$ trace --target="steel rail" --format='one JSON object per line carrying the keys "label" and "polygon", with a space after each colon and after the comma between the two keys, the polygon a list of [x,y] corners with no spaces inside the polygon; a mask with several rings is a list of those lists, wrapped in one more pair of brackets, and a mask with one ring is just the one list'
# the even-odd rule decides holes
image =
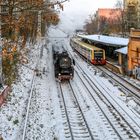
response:
{"label": "steel rail", "polygon": [[[23,129],[22,140],[25,140],[25,136],[26,136],[26,128],[27,128],[28,117],[29,118],[29,110],[30,110],[30,105],[31,105],[31,99],[33,95],[33,89],[34,89],[35,79],[36,78],[36,71],[35,71],[40,63],[40,58],[42,57],[40,55],[41,54],[41,50],[40,50],[40,53],[38,55],[39,55],[39,57],[37,61],[36,66],[35,66],[35,70],[34,69],[33,78],[32,78],[32,82],[31,82],[31,90],[30,90],[30,95],[28,100],[28,104],[27,104],[27,112],[26,112],[25,123],[24,123],[24,129]],[[39,49],[39,46],[38,46]],[[41,49],[42,49],[42,48]]]}
{"label": "steel rail", "polygon": [[[98,107],[101,111],[109,123],[112,128],[119,138],[120,140],[124,140],[123,139],[122,135],[121,137],[119,133],[114,126],[111,121],[110,119],[109,121],[109,119],[102,108],[101,107],[97,101],[93,96],[91,92],[85,84],[81,78],[77,71],[75,71],[80,79],[81,79],[81,81],[87,90],[94,101],[96,103]],[[95,90],[95,91],[97,94],[99,93]],[[90,85],[91,87],[93,86],[91,85]]]}
{"label": "steel rail", "polygon": [[[117,110],[116,111],[119,115],[120,117],[121,115],[121,119],[122,117],[125,122],[131,129],[135,134],[138,138],[139,136],[139,135],[129,123],[125,120],[124,115],[123,117],[121,113],[120,115],[120,113],[112,104],[107,98],[107,96],[106,98],[104,94],[101,95],[110,103],[110,104],[113,108],[113,109]],[[84,75],[86,75],[89,80],[91,81],[89,82],[87,82],[91,85],[92,89],[94,87],[90,84],[92,83],[93,84],[94,84],[94,85],[98,90],[101,94],[102,92],[95,83],[94,83],[93,82],[89,76],[84,72],[80,66],[79,66],[82,71],[83,71]],[[140,126],[138,126],[138,125],[135,121],[135,120],[131,118],[127,112],[117,103],[116,103],[117,102],[113,99],[115,103],[125,112],[130,119],[134,122],[137,127],[139,127],[140,127]],[[98,92],[96,90],[93,91]],[[106,92],[108,93],[107,90]],[[86,79],[86,78],[85,77],[85,79]],[[88,81],[88,80],[87,79],[87,81]],[[100,86],[101,86],[101,85],[100,84]],[[112,98],[112,97],[111,96],[111,98]]]}
{"label": "steel rail", "polygon": [[87,128],[89,133],[92,140],[94,140],[94,138],[90,129],[87,122],[83,112],[81,108],[77,98],[74,91],[70,82],[69,83],[69,84],[71,88],[72,92],[77,104],[82,116]]}
{"label": "steel rail", "polygon": [[70,132],[71,138],[73,140],[74,140],[74,136],[73,135],[72,130],[69,119],[67,110],[65,101],[62,89],[61,84],[60,82],[59,85],[61,93],[64,106],[65,111],[68,124]]}

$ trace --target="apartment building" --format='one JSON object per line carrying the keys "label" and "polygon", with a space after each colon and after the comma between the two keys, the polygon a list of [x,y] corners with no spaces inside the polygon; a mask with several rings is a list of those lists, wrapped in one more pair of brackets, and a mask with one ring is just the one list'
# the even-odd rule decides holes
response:
{"label": "apartment building", "polygon": [[97,21],[98,26],[97,28],[98,32],[101,32],[102,34],[103,30],[107,30],[108,29],[115,32],[115,31],[117,32],[121,29],[119,29],[121,14],[122,14],[122,10],[121,9],[105,8],[99,8],[96,12],[96,16],[98,23]]}

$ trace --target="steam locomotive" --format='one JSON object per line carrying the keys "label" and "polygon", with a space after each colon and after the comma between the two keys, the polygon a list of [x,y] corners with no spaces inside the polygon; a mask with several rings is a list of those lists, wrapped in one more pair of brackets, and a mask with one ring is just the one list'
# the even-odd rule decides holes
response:
{"label": "steam locomotive", "polygon": [[69,80],[73,78],[74,74],[74,69],[73,65],[75,65],[75,61],[74,60],[70,58],[69,53],[68,55],[67,51],[64,51],[60,53],[60,52],[53,50],[53,55],[54,65],[55,77],[60,81],[65,80]]}

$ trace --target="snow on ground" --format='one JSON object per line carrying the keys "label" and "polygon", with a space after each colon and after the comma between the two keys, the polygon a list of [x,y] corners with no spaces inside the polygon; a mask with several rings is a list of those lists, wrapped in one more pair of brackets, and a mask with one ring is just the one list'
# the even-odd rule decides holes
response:
{"label": "snow on ground", "polygon": [[[15,140],[19,132],[20,134],[20,129],[24,118],[25,116],[25,110],[27,102],[28,96],[29,98],[29,93],[31,82],[32,77],[33,73],[32,69],[34,66],[34,61],[32,60],[36,60],[34,55],[33,57],[31,52],[29,58],[30,59],[29,64],[29,68],[24,66],[25,65],[19,65],[19,76],[15,84],[12,85],[12,93],[11,91],[9,95],[6,104],[2,106],[0,113],[0,133],[4,139],[13,140]],[[35,52],[36,54],[36,51]]]}
{"label": "snow on ground", "polygon": [[[29,140],[50,140],[57,139],[64,140],[65,136],[62,116],[60,102],[60,98],[58,95],[58,91],[56,83],[54,76],[53,64],[52,55],[52,46],[57,44],[59,46],[64,46],[67,50],[71,52],[76,61],[84,68],[84,70],[101,84],[105,86],[115,99],[115,100],[119,100],[120,104],[125,107],[128,111],[132,113],[126,105],[121,95],[121,91],[107,79],[98,73],[94,76],[94,70],[74,53],[73,52],[69,45],[69,40],[67,34],[59,29],[51,27],[48,32],[49,40],[44,40],[40,41],[34,46],[29,43],[28,48],[32,48],[30,51],[28,56],[29,62],[28,64],[20,65],[19,68],[19,75],[18,79],[15,84],[12,85],[12,91],[8,97],[6,104],[1,107],[0,114],[0,135],[6,140],[21,140],[22,136],[25,118],[27,104],[30,92],[31,84],[32,79],[37,60],[40,55],[40,48],[43,47],[43,51],[39,65],[39,69],[42,73],[40,77],[36,77],[35,85],[34,89],[33,96],[31,103],[31,108],[29,114],[29,118],[27,130],[27,134],[26,139]],[[105,136],[111,139],[110,135],[107,134],[108,131],[103,124],[101,127],[101,125],[100,119],[95,123],[93,125],[91,120],[99,118],[97,112],[95,114],[95,118],[90,117],[90,111],[87,111],[87,116],[89,122],[91,121],[92,127],[95,127],[95,132],[102,135],[98,138],[102,139]],[[73,82],[77,84],[73,84],[75,89],[79,86],[79,88],[82,92],[78,94],[80,94],[85,90],[83,86],[79,84],[78,79],[75,77]],[[86,100],[87,105],[90,105],[88,101],[89,100],[85,92],[84,92],[81,99],[81,103],[84,107],[85,105],[83,101]],[[129,104],[134,105],[134,103],[129,102]],[[46,71],[43,73],[43,69]],[[102,130],[100,132],[100,127]],[[47,41],[47,44],[44,43]]]}
{"label": "snow on ground", "polygon": [[[31,104],[31,108],[32,108],[29,114],[32,119],[28,121],[31,129],[27,130],[28,132],[27,139],[37,139],[50,140],[56,138],[60,138],[60,139],[64,138],[63,133],[62,125],[62,121],[59,106],[59,99],[58,99],[56,83],[54,78],[51,49],[53,42],[53,40],[51,44],[48,43],[43,49],[43,55],[40,61],[39,69],[41,71],[45,70],[45,74],[41,74],[43,75],[41,77],[37,77],[35,84],[35,90],[33,98]],[[6,104],[2,106],[0,116],[0,134],[4,139],[5,140],[18,140],[22,139],[22,136],[25,118],[27,105],[28,100],[31,88],[31,82],[33,77],[33,73],[36,65],[37,60],[40,54],[39,48],[43,46],[45,41],[40,41],[34,46],[30,45],[27,47],[32,49],[29,53],[29,54],[28,58],[29,62],[28,64],[20,65],[19,68],[19,76],[15,84],[12,85],[12,91],[9,95]],[[58,43],[57,42],[54,38],[54,43]],[[50,40],[51,42],[51,38],[50,36]],[[62,31],[61,34],[63,34]]]}
{"label": "snow on ground", "polygon": [[[57,138],[59,137],[60,139],[62,134],[63,136],[62,129],[62,122],[61,115],[59,107],[59,102],[58,98],[56,85],[55,80],[53,74],[54,76],[53,70],[51,48],[50,44],[49,44],[43,48],[43,54],[42,58],[40,62],[40,66],[39,68],[41,72],[45,67],[45,73],[40,76],[42,77],[37,77],[35,85],[35,91],[33,94],[33,100],[31,104],[32,110],[30,111],[31,117],[31,119],[29,119],[29,124],[31,127],[31,129],[27,129],[28,133],[26,140],[27,139],[37,139],[44,140]],[[48,62],[49,60],[49,64]]]}

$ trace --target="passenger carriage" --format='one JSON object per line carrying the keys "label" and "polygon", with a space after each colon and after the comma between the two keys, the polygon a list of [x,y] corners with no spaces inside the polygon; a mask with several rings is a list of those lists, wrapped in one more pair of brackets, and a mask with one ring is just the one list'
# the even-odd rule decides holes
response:
{"label": "passenger carriage", "polygon": [[71,38],[70,40],[70,44],[74,50],[75,50],[80,54],[83,56],[93,64],[96,65],[105,65],[106,63],[105,54],[105,50],[97,47],[95,46],[82,41],[82,40],[79,39],[81,38]]}

